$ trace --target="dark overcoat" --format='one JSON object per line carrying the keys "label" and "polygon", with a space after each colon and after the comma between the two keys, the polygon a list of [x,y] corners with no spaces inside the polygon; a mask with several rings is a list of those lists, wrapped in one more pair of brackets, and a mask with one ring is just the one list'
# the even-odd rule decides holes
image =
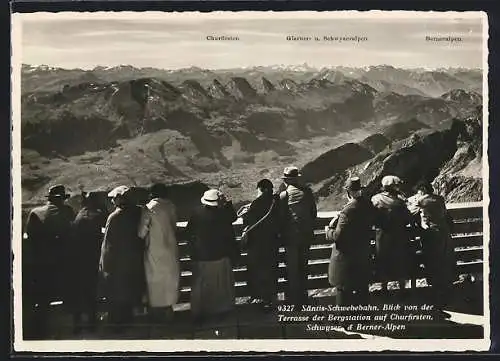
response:
{"label": "dark overcoat", "polygon": [[83,207],[76,216],[72,226],[71,255],[70,275],[72,279],[70,298],[71,303],[74,307],[79,306],[89,306],[96,302],[97,296],[97,290],[99,275],[99,262],[103,236],[102,229],[106,224],[106,215],[100,210],[87,207]]}
{"label": "dark overcoat", "polygon": [[332,286],[348,290],[361,290],[368,287],[372,272],[370,243],[373,236],[373,226],[376,221],[376,211],[370,201],[363,197],[351,200],[342,210],[338,216],[338,220],[334,229],[330,231],[328,236],[334,243],[334,248],[331,255],[329,271],[329,281]]}
{"label": "dark overcoat", "polygon": [[145,290],[144,251],[144,242],[138,235],[138,230],[141,213],[141,208],[136,206],[127,206],[122,208],[118,208],[110,214],[107,220],[101,254],[101,263],[103,272],[106,274],[105,287],[105,293],[110,303],[115,304],[139,305]]}
{"label": "dark overcoat", "polygon": [[397,196],[386,192],[382,192],[372,197],[372,202],[378,211],[378,218],[379,222],[376,233],[376,262],[377,274],[381,281],[395,281],[409,277],[413,267],[414,259],[410,242],[411,233],[408,227],[413,221],[412,217],[408,209],[405,201]]}
{"label": "dark overcoat", "polygon": [[50,202],[45,205],[33,209],[29,215],[26,226],[27,238],[23,240],[22,250],[23,254],[23,294],[28,302],[43,303],[59,300],[63,300],[67,297],[69,280],[68,275],[69,260],[68,256],[71,233],[71,223],[74,218],[74,211],[69,205],[56,205]]}
{"label": "dark overcoat", "polygon": [[220,260],[227,257],[236,262],[239,255],[239,250],[236,239],[234,228],[232,224],[237,218],[232,204],[228,202],[225,206],[215,207],[201,206],[194,211],[187,224],[188,245],[190,256],[193,261],[213,261]]}
{"label": "dark overcoat", "polygon": [[253,296],[268,301],[272,301],[276,300],[278,276],[278,253],[280,238],[280,221],[279,198],[277,195],[268,194],[264,193],[252,202],[247,212],[243,216],[243,226],[252,226],[268,214],[266,218],[250,231],[248,235],[247,252],[248,250],[247,262],[249,278],[248,281]]}

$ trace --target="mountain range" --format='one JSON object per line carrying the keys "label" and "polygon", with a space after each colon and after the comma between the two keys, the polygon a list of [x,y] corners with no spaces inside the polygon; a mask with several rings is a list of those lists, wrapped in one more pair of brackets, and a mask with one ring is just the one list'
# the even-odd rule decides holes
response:
{"label": "mountain range", "polygon": [[[40,202],[48,186],[56,182],[67,184],[72,190],[106,188],[123,183],[145,186],[156,180],[170,184],[197,181],[210,186],[222,186],[239,203],[253,197],[255,184],[262,176],[277,180],[283,167],[292,163],[303,168],[323,199],[329,199],[323,183],[335,175],[369,159],[415,133],[424,134],[448,131],[457,119],[477,118],[477,107],[482,104],[482,75],[481,71],[463,69],[417,70],[399,69],[389,66],[380,66],[358,69],[344,67],[317,69],[306,67],[260,67],[243,69],[215,70],[192,68],[175,71],[127,66],[113,67],[97,67],[91,70],[50,68],[23,65],[21,77],[22,89],[22,170],[23,202],[31,204]],[[326,202],[326,206],[335,208],[339,205]]]}

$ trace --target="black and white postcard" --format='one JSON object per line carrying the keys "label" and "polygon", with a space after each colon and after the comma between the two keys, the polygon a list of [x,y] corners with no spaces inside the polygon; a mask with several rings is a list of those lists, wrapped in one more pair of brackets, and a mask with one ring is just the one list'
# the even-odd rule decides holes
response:
{"label": "black and white postcard", "polygon": [[488,179],[487,140],[488,19],[483,12],[349,11],[311,12],[73,12],[12,14],[12,110],[14,350],[35,352],[132,351],[168,352],[231,351],[486,351],[490,346]]}

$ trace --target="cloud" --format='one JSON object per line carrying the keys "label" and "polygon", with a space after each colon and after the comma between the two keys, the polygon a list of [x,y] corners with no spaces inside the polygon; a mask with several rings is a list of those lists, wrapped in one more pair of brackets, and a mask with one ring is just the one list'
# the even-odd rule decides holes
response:
{"label": "cloud", "polygon": [[[433,18],[426,16],[407,18],[384,18],[370,19],[336,18],[322,15],[314,18],[304,16],[296,18],[282,15],[272,18],[265,14],[259,18],[250,18],[242,15],[234,16],[226,14],[224,18],[216,18],[213,14],[194,17],[185,15],[160,14],[150,17],[143,14],[123,16],[77,15],[72,16],[48,16],[45,20],[31,16],[23,20],[23,62],[38,64],[42,62],[49,65],[91,68],[97,65],[109,66],[126,63],[137,66],[154,66],[164,68],[171,68],[195,66],[204,67],[238,67],[281,63],[288,64],[306,63],[317,66],[338,65],[365,65],[385,63],[401,66],[453,66],[481,67],[482,36],[480,19]],[[295,42],[286,40],[287,35],[330,36],[367,36],[368,42]],[[430,44],[424,40],[427,34],[464,34],[464,42],[460,44]],[[239,36],[241,41],[206,41],[206,35],[226,35]]]}

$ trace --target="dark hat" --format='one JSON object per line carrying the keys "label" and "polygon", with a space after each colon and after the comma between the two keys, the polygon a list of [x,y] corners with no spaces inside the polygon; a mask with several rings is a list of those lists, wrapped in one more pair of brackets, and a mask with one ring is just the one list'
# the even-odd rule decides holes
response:
{"label": "dark hat", "polygon": [[70,195],[66,193],[65,186],[63,185],[56,185],[49,188],[49,190],[48,197],[53,198],[62,198],[66,199],[70,197]]}
{"label": "dark hat", "polygon": [[294,166],[290,166],[285,168],[283,174],[282,179],[296,178],[301,176],[301,175],[298,168]]}
{"label": "dark hat", "polygon": [[268,179],[261,179],[257,184],[257,188],[261,190],[270,190],[272,193],[273,187],[273,183]]}
{"label": "dark hat", "polygon": [[99,198],[99,193],[94,191],[89,191],[91,192],[86,192],[84,195],[84,199],[90,201],[97,201]]}
{"label": "dark hat", "polygon": [[426,192],[424,193],[432,194],[434,191],[434,189],[431,183],[425,180],[418,182],[414,189],[415,191],[419,191],[420,190]]}
{"label": "dark hat", "polygon": [[360,178],[358,177],[352,177],[347,180],[345,185],[344,188],[345,189],[351,191],[359,191],[363,189],[363,188],[361,185]]}
{"label": "dark hat", "polygon": [[149,193],[150,191],[151,195],[161,197],[166,197],[168,192],[168,189],[166,185],[162,183],[154,183],[149,189]]}
{"label": "dark hat", "polygon": [[100,195],[99,193],[94,191],[89,191],[91,192],[85,192],[81,195],[83,196],[82,205],[93,206],[91,205],[97,206],[100,202]]}

